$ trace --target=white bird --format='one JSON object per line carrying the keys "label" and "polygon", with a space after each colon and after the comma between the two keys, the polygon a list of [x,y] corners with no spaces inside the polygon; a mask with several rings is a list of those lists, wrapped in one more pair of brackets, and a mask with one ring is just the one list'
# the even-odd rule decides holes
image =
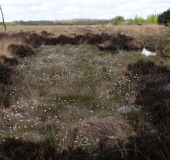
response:
{"label": "white bird", "polygon": [[143,54],[147,56],[156,56],[157,53],[156,52],[152,52],[146,49],[144,45],[144,47],[141,53],[142,54]]}

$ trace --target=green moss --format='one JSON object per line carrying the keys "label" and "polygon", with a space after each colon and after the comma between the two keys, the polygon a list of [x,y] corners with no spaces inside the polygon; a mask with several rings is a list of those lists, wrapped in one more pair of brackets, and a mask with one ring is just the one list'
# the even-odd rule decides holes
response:
{"label": "green moss", "polygon": [[67,94],[57,97],[59,99],[61,100],[59,101],[65,101],[70,103],[81,102],[87,102],[92,100],[96,98],[97,97],[93,94],[91,94],[78,92],[77,93]]}

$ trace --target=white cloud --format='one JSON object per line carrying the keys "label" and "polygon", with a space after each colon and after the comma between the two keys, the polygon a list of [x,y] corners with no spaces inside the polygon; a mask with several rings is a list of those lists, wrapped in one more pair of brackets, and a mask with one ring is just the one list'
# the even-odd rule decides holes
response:
{"label": "white cloud", "polygon": [[169,4],[169,0],[137,0],[139,1],[133,0],[120,0],[116,1],[110,0],[80,0],[50,0],[52,1],[46,0],[29,0],[25,1],[21,0],[1,0],[2,9],[3,9],[6,21],[21,20],[43,20],[47,19],[52,20],[69,19],[78,18],[89,18],[108,19],[112,18],[116,15],[121,15],[127,18],[132,18],[136,15],[140,16],[145,18],[148,14],[160,13],[168,9]]}
{"label": "white cloud", "polygon": [[[83,5],[84,4],[87,4],[90,5],[88,4],[93,5],[97,5],[103,3],[103,0],[82,0]],[[105,3],[105,2],[104,1],[104,3]]]}
{"label": "white cloud", "polygon": [[68,7],[63,7],[61,10],[66,13],[68,12],[72,12],[73,13],[77,11],[77,8],[70,6],[66,6]]}
{"label": "white cloud", "polygon": [[39,5],[35,6],[31,6],[31,9],[34,11],[51,11],[49,10],[53,9],[54,5],[52,3],[48,2],[46,3],[41,4],[43,5],[37,6]]}
{"label": "white cloud", "polygon": [[1,0],[1,5],[11,5],[9,6],[13,5],[17,5],[28,4],[43,3],[44,0],[35,0],[37,1],[33,0],[27,0],[29,1],[20,0],[7,0],[9,1],[5,0]]}

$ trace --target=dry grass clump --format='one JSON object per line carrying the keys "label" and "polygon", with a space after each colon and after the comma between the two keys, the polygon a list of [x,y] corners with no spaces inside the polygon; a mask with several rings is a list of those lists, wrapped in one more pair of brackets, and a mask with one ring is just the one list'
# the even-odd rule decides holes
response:
{"label": "dry grass clump", "polygon": [[118,138],[125,139],[131,132],[130,126],[128,124],[121,116],[115,115],[116,116],[101,118],[94,117],[86,119],[67,127],[63,130],[62,136],[59,136],[59,141],[60,147],[64,148],[62,149],[69,148],[74,148],[80,147],[87,148],[91,146],[95,146],[99,144],[100,143],[108,143],[112,141],[112,143],[116,143],[116,139]]}

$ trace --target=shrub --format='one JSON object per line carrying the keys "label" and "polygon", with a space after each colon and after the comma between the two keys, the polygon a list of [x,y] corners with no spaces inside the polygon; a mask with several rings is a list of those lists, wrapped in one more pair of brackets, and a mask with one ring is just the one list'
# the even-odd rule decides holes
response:
{"label": "shrub", "polygon": [[115,18],[114,16],[113,23],[115,25],[121,24],[119,23],[123,21],[124,21],[124,17],[122,16],[116,16]]}

